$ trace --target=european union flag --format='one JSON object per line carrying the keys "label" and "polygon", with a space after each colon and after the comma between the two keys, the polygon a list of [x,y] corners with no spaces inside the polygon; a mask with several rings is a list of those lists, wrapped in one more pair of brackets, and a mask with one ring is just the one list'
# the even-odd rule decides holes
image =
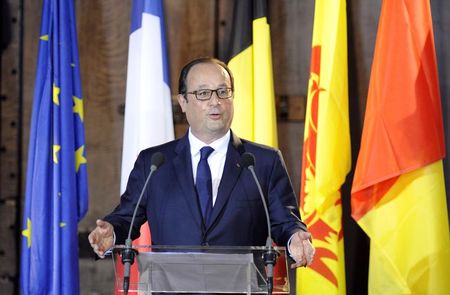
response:
{"label": "european union flag", "polygon": [[77,44],[74,4],[71,0],[44,0],[43,5],[39,49],[30,135],[23,228],[22,233],[21,268],[21,280],[22,294],[79,294],[78,240],[77,235],[77,224],[87,211],[88,197],[84,132],[83,103],[81,92],[80,71]]}

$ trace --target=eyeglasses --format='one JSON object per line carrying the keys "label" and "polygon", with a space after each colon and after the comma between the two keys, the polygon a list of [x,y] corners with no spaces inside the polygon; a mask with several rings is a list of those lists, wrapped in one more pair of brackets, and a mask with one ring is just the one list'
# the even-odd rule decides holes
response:
{"label": "eyeglasses", "polygon": [[213,93],[215,92],[218,98],[221,99],[226,99],[230,98],[233,94],[233,89],[231,88],[219,88],[214,90],[210,89],[201,89],[191,92],[185,92],[188,94],[194,94],[197,100],[202,101],[207,101],[211,99]]}

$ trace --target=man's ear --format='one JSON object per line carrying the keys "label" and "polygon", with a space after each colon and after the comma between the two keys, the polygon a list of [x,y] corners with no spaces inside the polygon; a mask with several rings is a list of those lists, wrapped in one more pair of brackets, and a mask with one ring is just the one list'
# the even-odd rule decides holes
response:
{"label": "man's ear", "polygon": [[178,94],[177,96],[178,102],[181,108],[183,113],[185,113],[186,103],[187,105],[188,101],[184,94]]}

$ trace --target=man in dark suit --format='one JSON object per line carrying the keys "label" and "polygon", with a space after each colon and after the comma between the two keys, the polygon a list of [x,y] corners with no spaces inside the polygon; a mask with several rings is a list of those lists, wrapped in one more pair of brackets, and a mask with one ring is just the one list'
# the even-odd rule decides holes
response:
{"label": "man in dark suit", "polygon": [[180,75],[178,101],[191,127],[184,137],[141,152],[130,175],[125,193],[121,197],[120,205],[103,220],[97,220],[97,226],[88,237],[94,250],[100,257],[115,244],[123,244],[127,236],[135,206],[149,172],[152,155],[160,151],[165,157],[165,162],[153,175],[146,189],[141,203],[138,209],[132,232],[132,239],[138,238],[140,227],[148,218],[152,236],[152,243],[156,245],[226,245],[241,246],[264,245],[267,237],[266,217],[257,186],[249,170],[241,165],[241,156],[246,152],[252,153],[256,160],[254,167],[268,205],[272,235],[276,243],[281,246],[287,246],[291,257],[296,261],[291,267],[305,266],[311,264],[314,254],[314,248],[310,242],[311,236],[300,219],[293,189],[282,158],[280,151],[238,138],[230,129],[233,116],[233,77],[227,66],[219,60],[210,58],[200,58],[191,62],[184,67]]}

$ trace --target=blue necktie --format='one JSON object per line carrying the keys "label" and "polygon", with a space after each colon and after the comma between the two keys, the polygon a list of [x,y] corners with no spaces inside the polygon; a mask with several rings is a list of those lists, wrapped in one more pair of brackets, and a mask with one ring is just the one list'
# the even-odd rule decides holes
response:
{"label": "blue necktie", "polygon": [[201,157],[197,168],[196,183],[196,187],[199,199],[203,217],[206,225],[208,224],[212,209],[212,180],[210,168],[207,160],[210,155],[214,150],[214,149],[208,146],[206,146],[200,149]]}

